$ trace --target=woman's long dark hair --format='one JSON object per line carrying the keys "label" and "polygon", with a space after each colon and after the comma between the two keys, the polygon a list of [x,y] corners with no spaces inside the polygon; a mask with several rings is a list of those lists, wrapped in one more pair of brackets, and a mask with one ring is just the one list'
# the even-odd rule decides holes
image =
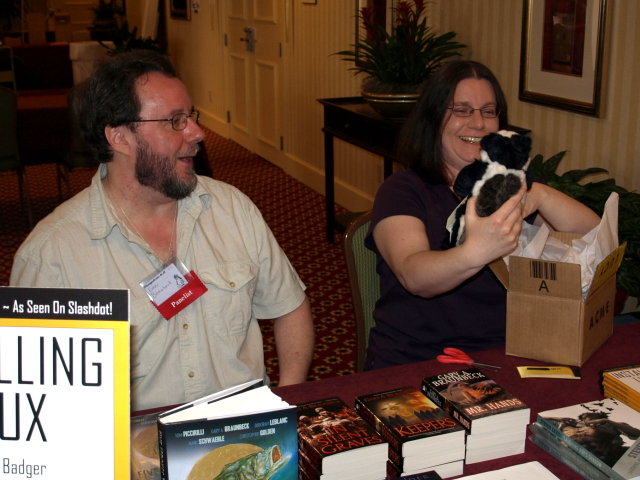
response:
{"label": "woman's long dark hair", "polygon": [[424,85],[421,96],[406,123],[403,127],[398,138],[397,159],[415,170],[426,180],[430,183],[439,184],[449,182],[442,152],[442,131],[443,123],[457,86],[461,81],[468,78],[485,79],[490,83],[495,94],[497,106],[499,110],[499,125],[502,129],[508,124],[507,115],[507,104],[503,91],[494,75],[487,67],[480,63],[467,60],[458,60],[444,63],[429,79]]}

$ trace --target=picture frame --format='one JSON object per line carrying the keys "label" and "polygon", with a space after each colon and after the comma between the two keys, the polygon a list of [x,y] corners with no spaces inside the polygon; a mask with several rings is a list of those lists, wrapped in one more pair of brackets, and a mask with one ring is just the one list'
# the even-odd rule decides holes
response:
{"label": "picture frame", "polygon": [[189,20],[191,19],[191,0],[170,0],[170,16],[172,19]]}
{"label": "picture frame", "polygon": [[519,100],[597,117],[601,117],[604,107],[604,90],[608,37],[607,21],[611,16],[608,11],[611,2],[607,0],[523,0],[523,13],[519,91]]}

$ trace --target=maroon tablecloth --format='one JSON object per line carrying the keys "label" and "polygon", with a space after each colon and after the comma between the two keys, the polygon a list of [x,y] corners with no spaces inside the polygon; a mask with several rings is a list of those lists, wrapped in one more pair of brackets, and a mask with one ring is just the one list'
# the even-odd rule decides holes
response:
{"label": "maroon tablecloth", "polygon": [[[472,356],[479,362],[503,366],[500,371],[484,370],[486,374],[531,407],[531,421],[535,420],[537,412],[572,404],[602,398],[598,383],[598,371],[604,368],[635,363],[640,363],[640,322],[615,327],[613,335],[581,368],[582,379],[578,380],[558,379],[520,378],[515,367],[526,365],[543,365],[543,362],[504,355],[504,349],[478,352]],[[352,406],[357,395],[408,385],[419,386],[423,377],[454,371],[460,367],[442,364],[434,360],[418,363],[343,376],[291,386],[275,388],[275,392],[288,402],[295,404],[337,395]],[[531,461],[538,460],[562,480],[579,479],[583,478],[527,439],[525,453],[470,465],[465,465],[463,474],[468,475]]]}

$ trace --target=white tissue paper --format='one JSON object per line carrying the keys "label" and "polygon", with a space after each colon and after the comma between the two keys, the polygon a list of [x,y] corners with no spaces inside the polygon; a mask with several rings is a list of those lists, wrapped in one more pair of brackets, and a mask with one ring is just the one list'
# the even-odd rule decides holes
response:
{"label": "white tissue paper", "polygon": [[[583,236],[573,240],[571,245],[567,245],[560,240],[549,235],[550,231],[546,224],[539,227],[524,223],[517,248],[508,256],[516,256],[568,263],[575,263],[581,266],[582,297],[586,298],[597,267],[610,253],[618,247],[618,207],[619,197],[617,193],[612,192],[607,200],[600,224]],[[504,261],[508,266],[508,257],[504,257]]]}

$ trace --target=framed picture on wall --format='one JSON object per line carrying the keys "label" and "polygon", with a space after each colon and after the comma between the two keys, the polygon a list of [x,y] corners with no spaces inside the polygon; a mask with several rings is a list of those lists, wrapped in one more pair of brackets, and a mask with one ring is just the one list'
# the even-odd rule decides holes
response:
{"label": "framed picture on wall", "polygon": [[191,0],[170,0],[170,14],[171,18],[176,19],[191,20]]}
{"label": "framed picture on wall", "polygon": [[524,0],[523,13],[519,94],[521,100],[598,117],[603,112],[605,71],[607,52],[607,31],[608,7],[611,2],[607,0]]}

